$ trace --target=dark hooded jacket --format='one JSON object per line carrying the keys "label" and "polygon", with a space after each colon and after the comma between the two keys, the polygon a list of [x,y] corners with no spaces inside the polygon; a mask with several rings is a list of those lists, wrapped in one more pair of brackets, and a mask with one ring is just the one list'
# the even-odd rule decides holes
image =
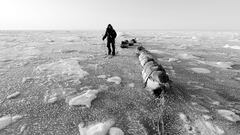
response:
{"label": "dark hooded jacket", "polygon": [[106,30],[105,35],[103,37],[103,41],[107,36],[107,41],[111,42],[115,41],[115,39],[117,35],[116,31],[112,28],[109,28],[109,26]]}

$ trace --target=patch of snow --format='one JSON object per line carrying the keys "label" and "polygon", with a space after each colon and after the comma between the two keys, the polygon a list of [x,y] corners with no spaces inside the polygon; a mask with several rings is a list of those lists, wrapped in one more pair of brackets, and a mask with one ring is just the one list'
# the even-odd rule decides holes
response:
{"label": "patch of snow", "polygon": [[50,78],[49,77],[50,81],[52,77],[56,78],[57,77],[62,79],[63,77],[63,80],[70,80],[74,82],[78,82],[80,78],[81,79],[82,79],[86,76],[90,74],[89,73],[83,70],[76,59],[64,59],[59,61],[47,64],[43,64],[37,67],[36,70],[36,71],[41,73],[43,72],[47,73]]}

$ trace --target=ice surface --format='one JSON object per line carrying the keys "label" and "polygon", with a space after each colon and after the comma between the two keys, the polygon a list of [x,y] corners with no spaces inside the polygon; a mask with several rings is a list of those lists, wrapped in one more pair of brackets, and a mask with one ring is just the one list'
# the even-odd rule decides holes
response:
{"label": "ice surface", "polygon": [[[97,133],[104,134],[110,134],[105,131],[104,123],[110,118],[117,121],[117,126],[123,130],[126,134],[141,135],[147,134],[160,134],[157,130],[157,126],[160,116],[163,116],[163,125],[167,125],[164,129],[166,133],[173,134],[175,130],[180,135],[179,131],[187,131],[191,134],[204,134],[208,135],[225,134],[234,135],[239,134],[237,125],[239,121],[239,89],[240,75],[239,32],[187,31],[125,31],[119,32],[116,41],[117,56],[110,59],[103,59],[102,57],[107,50],[106,45],[106,41],[101,40],[104,31],[0,31],[0,73],[1,99],[6,98],[6,102],[2,101],[2,116],[0,119],[3,128],[7,127],[6,131],[1,129],[0,134],[80,134],[74,125],[82,121],[86,125],[80,124],[79,129],[83,134],[93,134]],[[170,90],[165,93],[165,108],[170,110],[170,112],[160,110],[158,99],[153,99],[150,94],[146,93],[143,87],[141,75],[141,67],[135,55],[135,47],[123,50],[119,49],[120,42],[125,39],[129,39],[137,37],[139,43],[154,53],[159,61],[166,69],[166,71],[173,82]],[[27,115],[27,117],[15,124],[7,124],[15,114]],[[108,83],[106,79],[113,77],[108,75],[117,75],[124,80],[118,85],[111,85],[114,83],[120,83],[119,79],[113,79],[113,83]],[[103,92],[96,95],[92,94],[84,94],[85,91],[97,89],[100,88]],[[21,92],[21,95],[9,100],[6,97],[17,91]],[[69,101],[79,105],[73,106],[69,106]],[[83,108],[78,104],[91,107],[89,108]],[[28,125],[28,121],[32,121],[33,119],[34,123]],[[95,100],[94,105],[90,106],[92,100]],[[27,128],[23,127],[27,124]],[[31,72],[35,69],[36,72]],[[178,114],[182,112],[180,116]]]}

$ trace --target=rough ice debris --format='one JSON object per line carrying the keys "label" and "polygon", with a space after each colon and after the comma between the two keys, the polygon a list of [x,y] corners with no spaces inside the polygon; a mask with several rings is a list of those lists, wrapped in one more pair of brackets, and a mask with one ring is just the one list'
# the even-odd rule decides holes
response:
{"label": "rough ice debris", "polygon": [[80,105],[84,105],[89,108],[90,106],[91,108],[91,104],[92,100],[93,100],[97,97],[96,94],[100,91],[96,90],[89,90],[87,91],[83,94],[73,98],[69,100],[69,105],[71,106]]}
{"label": "rough ice debris", "polygon": [[212,72],[210,70],[203,68],[192,68],[190,69],[197,73],[204,73],[204,74]]}
{"label": "rough ice debris", "polygon": [[7,99],[11,99],[15,98],[20,95],[20,91],[19,93],[18,91],[14,93],[8,96],[7,95]]}
{"label": "rough ice debris", "polygon": [[8,115],[6,116],[4,116],[0,118],[0,130],[4,129],[5,128],[11,124],[16,122],[23,117],[19,115],[12,116],[14,117]]}
{"label": "rough ice debris", "polygon": [[113,82],[117,84],[120,84],[121,82],[121,78],[117,76],[109,78],[106,80],[109,82]]}
{"label": "rough ice debris", "polygon": [[218,110],[218,113],[223,117],[230,121],[235,122],[240,121],[240,116],[237,115],[233,112],[229,110]]}
{"label": "rough ice debris", "polygon": [[94,125],[90,125],[86,127],[85,128],[83,123],[81,123],[79,125],[79,129],[80,135],[106,135],[110,128],[115,122],[111,120],[109,120],[104,122],[93,124]]}
{"label": "rough ice debris", "polygon": [[110,135],[124,135],[124,133],[121,129],[116,127],[112,127],[111,129],[110,127],[109,134]]}

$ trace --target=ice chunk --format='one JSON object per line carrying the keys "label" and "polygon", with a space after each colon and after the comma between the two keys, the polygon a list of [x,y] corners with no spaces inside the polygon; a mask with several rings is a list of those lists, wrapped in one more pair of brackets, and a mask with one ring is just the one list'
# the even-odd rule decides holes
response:
{"label": "ice chunk", "polygon": [[176,58],[169,58],[168,62],[174,62],[179,60]]}
{"label": "ice chunk", "polygon": [[224,130],[220,129],[218,126],[214,125],[211,123],[207,121],[205,121],[206,128],[207,127],[208,127],[210,132],[220,134],[218,135],[224,134]]}
{"label": "ice chunk", "polygon": [[240,42],[240,40],[238,39],[232,39],[227,41],[234,42]]}
{"label": "ice chunk", "polygon": [[89,90],[87,91],[83,94],[75,97],[71,99],[70,98],[69,104],[70,106],[79,105],[84,105],[89,108],[90,106],[91,108],[91,104],[92,100],[93,100],[97,97],[96,94],[100,91],[96,90]]}
{"label": "ice chunk", "polygon": [[79,125],[79,129],[80,135],[106,135],[111,126],[115,123],[113,120],[110,120],[103,122],[90,125],[86,127],[84,127],[83,123],[80,123]]}
{"label": "ice chunk", "polygon": [[184,53],[180,54],[178,54],[179,58],[188,60],[189,59],[196,59],[198,58],[190,54]]}
{"label": "ice chunk", "polygon": [[19,93],[18,91],[14,93],[8,96],[7,95],[7,99],[11,99],[15,98],[20,95],[20,91]]}
{"label": "ice chunk", "polygon": [[206,120],[211,120],[212,118],[212,116],[207,115],[203,115],[203,118]]}
{"label": "ice chunk", "polygon": [[11,124],[16,122],[23,117],[19,115],[14,115],[16,116],[11,117],[13,116],[4,116],[0,118],[0,130],[4,129],[5,128]]}
{"label": "ice chunk", "polygon": [[121,78],[117,76],[113,76],[115,77],[108,78],[107,81],[109,82],[113,82],[117,84],[120,84],[121,82]]}
{"label": "ice chunk", "polygon": [[229,69],[233,67],[231,67],[232,63],[233,62],[206,62],[206,64],[211,66],[225,69]]}
{"label": "ice chunk", "polygon": [[108,77],[105,75],[100,75],[96,77],[99,78],[104,79]]}
{"label": "ice chunk", "polygon": [[127,85],[132,88],[136,86],[135,85],[134,83],[131,83]]}
{"label": "ice chunk", "polygon": [[161,54],[165,54],[166,52],[158,50],[148,50],[152,53]]}
{"label": "ice chunk", "polygon": [[235,46],[231,46],[228,44],[227,44],[223,47],[225,48],[236,49],[240,49],[240,46],[236,46],[235,44]]}
{"label": "ice chunk", "polygon": [[192,68],[190,69],[197,73],[204,73],[204,74],[212,72],[210,70],[203,68]]}
{"label": "ice chunk", "polygon": [[116,127],[112,127],[111,129],[110,127],[109,134],[110,135],[124,135],[124,133],[121,129]]}
{"label": "ice chunk", "polygon": [[192,36],[192,40],[196,40],[197,38],[198,37]]}

